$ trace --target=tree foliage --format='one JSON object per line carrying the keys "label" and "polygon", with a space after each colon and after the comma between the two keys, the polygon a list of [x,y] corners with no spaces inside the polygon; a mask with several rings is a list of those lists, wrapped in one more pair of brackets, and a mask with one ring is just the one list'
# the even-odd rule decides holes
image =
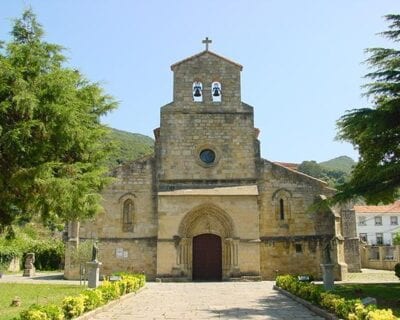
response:
{"label": "tree foliage", "polygon": [[342,184],[348,180],[348,174],[342,170],[336,169],[328,169],[324,167],[320,164],[313,160],[309,161],[304,161],[298,166],[297,170],[301,172],[306,174],[324,181],[328,183],[331,187],[336,187]]}
{"label": "tree foliage", "polygon": [[0,230],[20,221],[28,220],[36,213],[46,220],[57,218],[65,220],[77,219],[91,216],[97,212],[99,207],[99,192],[107,181],[105,174],[104,159],[108,149],[103,140],[109,130],[100,123],[100,117],[116,107],[114,100],[103,92],[99,85],[88,81],[78,71],[62,66],[66,59],[62,54],[62,47],[43,41],[43,30],[32,11],[28,10],[23,13],[22,18],[16,20],[11,32],[12,40],[4,46],[0,54]]}
{"label": "tree foliage", "polygon": [[[339,187],[340,192],[336,196],[336,201],[342,201],[361,196],[369,203],[391,203],[399,196],[400,178],[400,51],[396,49],[378,48],[365,49],[369,57],[366,62],[373,71],[364,76],[373,81],[364,86],[366,95],[372,100],[373,106],[369,108],[354,109],[349,111],[338,120],[338,138],[350,142],[358,149],[360,157],[358,163],[355,167],[350,181]],[[396,43],[400,41],[400,15],[391,15],[384,16],[389,23],[389,30],[380,34]]]}

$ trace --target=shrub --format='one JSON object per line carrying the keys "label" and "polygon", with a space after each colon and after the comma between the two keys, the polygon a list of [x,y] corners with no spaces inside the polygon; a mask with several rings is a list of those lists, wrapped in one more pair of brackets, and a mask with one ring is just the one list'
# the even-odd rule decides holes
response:
{"label": "shrub", "polygon": [[85,298],[83,295],[79,295],[75,297],[71,296],[65,298],[62,302],[62,308],[64,312],[64,314],[67,319],[71,319],[80,315],[84,312],[84,304]]}
{"label": "shrub", "polygon": [[400,280],[400,263],[397,263],[394,268],[395,274]]}
{"label": "shrub", "polygon": [[96,289],[101,291],[104,302],[106,303],[119,297],[120,295],[120,288],[118,283],[116,282],[103,281],[102,285]]}
{"label": "shrub", "polygon": [[102,293],[100,290],[96,289],[87,289],[81,293],[84,298],[84,311],[90,311],[95,309],[99,307],[104,304]]}
{"label": "shrub", "polygon": [[23,320],[38,320],[36,319],[45,320],[63,320],[64,316],[63,312],[60,307],[54,304],[42,305],[40,305],[34,304],[30,306],[28,310],[23,311],[20,315],[20,319]]}
{"label": "shrub", "polygon": [[313,284],[301,282],[296,277],[289,275],[285,275],[281,276],[278,276],[276,280],[276,285],[281,288],[290,292],[306,300],[318,305],[327,310],[334,313],[342,319],[355,320],[392,320],[396,319],[391,310],[384,310],[377,309],[375,305],[364,306],[359,299],[351,300],[347,300],[336,294],[330,292],[326,292],[321,288]]}
{"label": "shrub", "polygon": [[370,311],[367,313],[366,320],[395,320],[398,318],[394,316],[391,309],[375,309],[377,310]]}
{"label": "shrub", "polygon": [[49,319],[46,314],[46,313],[40,310],[36,309],[29,309],[22,312],[21,312],[20,316],[20,320],[47,320]]}
{"label": "shrub", "polygon": [[59,240],[51,239],[52,240],[39,241],[35,241],[32,245],[27,248],[27,252],[35,252],[35,267],[40,270],[55,270],[59,269],[61,262],[63,258],[65,249],[63,242]]}
{"label": "shrub", "polygon": [[146,280],[144,275],[140,274],[121,274],[121,280],[116,282],[104,281],[101,286],[96,289],[89,289],[85,290],[79,295],[66,297],[62,302],[62,307],[53,304],[45,305],[33,305],[27,310],[20,313],[20,320],[56,320],[71,319],[77,317],[83,313],[94,309],[114,299],[118,298],[122,294],[134,291],[144,285]]}

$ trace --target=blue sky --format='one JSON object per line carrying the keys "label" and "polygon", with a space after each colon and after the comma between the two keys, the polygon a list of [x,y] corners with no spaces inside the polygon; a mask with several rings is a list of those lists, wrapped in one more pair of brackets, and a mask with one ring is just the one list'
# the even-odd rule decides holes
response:
{"label": "blue sky", "polygon": [[323,161],[341,155],[348,155],[357,160],[357,153],[350,144],[336,141],[336,120],[348,109],[369,106],[369,101],[362,97],[361,85],[367,81],[362,76],[369,70],[362,62],[366,58],[364,48],[381,46],[395,47],[376,34],[385,30],[387,25],[382,16],[391,13],[400,13],[400,0],[293,0],[289,1],[269,0],[205,0],[201,1],[109,0],[0,0],[0,40],[8,40],[12,19],[20,16],[24,8],[31,6],[46,31],[45,40],[65,46],[69,65],[78,69],[92,81],[98,82],[121,103],[118,109],[104,118],[104,122],[115,128],[152,136],[153,129],[159,126],[159,108],[172,100],[172,75],[170,65],[205,49],[200,41],[207,36],[213,40],[210,50],[243,65],[242,78],[242,100],[255,108],[255,127],[260,128],[261,151],[264,158],[275,161],[298,162],[305,160]]}

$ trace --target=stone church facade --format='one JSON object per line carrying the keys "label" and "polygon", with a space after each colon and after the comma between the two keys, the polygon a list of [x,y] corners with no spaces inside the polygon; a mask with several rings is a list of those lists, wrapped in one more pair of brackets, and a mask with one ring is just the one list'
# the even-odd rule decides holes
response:
{"label": "stone church facade", "polygon": [[114,183],[103,192],[103,212],[90,221],[70,224],[68,247],[66,254],[65,278],[77,278],[79,267],[70,252],[85,240],[99,239],[99,259],[102,263],[101,273],[106,275],[116,271],[145,272],[149,279],[157,278],[191,280],[274,279],[277,273],[311,274],[321,278],[320,264],[328,258],[335,266],[336,279],[343,278],[348,270],[359,271],[357,236],[355,232],[354,212],[337,208],[318,209],[312,205],[335,192],[322,181],[261,158],[258,131],[254,126],[253,108],[241,101],[240,77],[242,66],[207,50],[170,66],[174,74],[173,101],[160,109],[160,128],[155,129],[155,153],[151,156],[121,165],[113,170]]}

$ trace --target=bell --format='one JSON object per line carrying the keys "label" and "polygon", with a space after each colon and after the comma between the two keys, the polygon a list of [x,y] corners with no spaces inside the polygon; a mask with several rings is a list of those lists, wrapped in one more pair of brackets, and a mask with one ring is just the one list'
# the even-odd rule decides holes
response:
{"label": "bell", "polygon": [[194,97],[201,97],[201,93],[199,87],[195,87]]}
{"label": "bell", "polygon": [[220,96],[219,89],[218,87],[214,87],[213,92],[213,96],[216,97]]}

